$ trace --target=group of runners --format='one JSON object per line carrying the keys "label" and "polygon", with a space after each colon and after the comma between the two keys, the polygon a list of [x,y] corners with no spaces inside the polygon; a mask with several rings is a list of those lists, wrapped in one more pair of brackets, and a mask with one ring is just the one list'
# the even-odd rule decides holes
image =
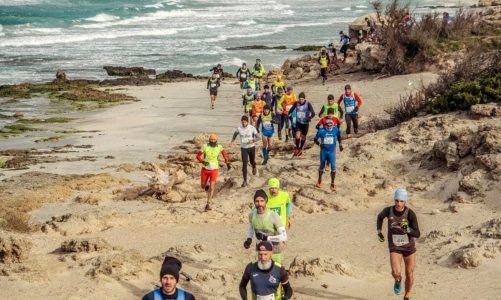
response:
{"label": "group of runners", "polygon": [[[242,91],[243,114],[240,120],[240,126],[234,131],[231,146],[239,136],[243,178],[242,187],[248,186],[248,166],[250,162],[252,175],[257,175],[256,152],[256,143],[261,137],[263,165],[268,162],[276,126],[278,130],[278,139],[281,140],[283,132],[286,142],[294,139],[295,146],[292,155],[298,157],[303,155],[309,131],[309,126],[316,114],[312,105],[303,91],[296,95],[292,86],[287,86],[280,74],[270,86],[266,84],[262,86],[264,67],[258,59],[254,67],[250,71],[244,63],[237,73]],[[282,265],[282,255],[288,240],[287,230],[291,229],[291,218],[293,210],[293,204],[289,193],[281,189],[281,184],[278,178],[273,177],[267,180],[267,190],[259,189],[253,195],[253,206],[248,216],[248,228],[243,246],[246,250],[252,247],[254,237],[257,254],[256,261],[248,264],[245,269],[239,285],[241,299],[248,299],[247,286],[251,282],[252,299],[269,300],[290,299],[293,293],[287,270]],[[404,300],[410,299],[413,282],[413,272],[415,261],[415,239],[419,237],[420,233],[415,213],[406,206],[408,197],[406,189],[396,189],[394,196],[395,205],[385,208],[377,217],[377,238],[381,243],[386,240],[382,230],[383,219],[388,218],[388,229],[387,236],[395,294],[399,295],[402,291],[401,262],[405,264],[405,285]],[[361,97],[353,91],[350,85],[345,85],[343,94],[336,100],[333,95],[328,95],[326,103],[322,105],[318,115],[320,119],[315,126],[317,131],[313,138],[313,142],[320,147],[320,160],[317,180],[314,187],[322,188],[322,175],[326,169],[330,168],[330,190],[335,193],[336,161],[336,147],[343,151],[341,132],[341,121],[344,117],[346,124],[346,138],[352,137],[352,127],[355,134],[358,133],[358,113],[362,103]],[[213,133],[208,138],[208,143],[202,146],[196,157],[201,164],[201,186],[207,193],[206,213],[212,210],[212,202],[220,167],[219,159],[221,155],[227,168],[231,169],[229,154],[218,141],[218,136]],[[195,299],[193,295],[177,287],[181,265],[180,261],[171,257],[166,257],[160,272],[161,287],[144,296],[142,300],[173,299]],[[223,73],[220,64],[208,81],[208,89],[213,84],[220,85]],[[328,55],[322,50],[319,57],[319,63],[324,63],[322,55]]]}

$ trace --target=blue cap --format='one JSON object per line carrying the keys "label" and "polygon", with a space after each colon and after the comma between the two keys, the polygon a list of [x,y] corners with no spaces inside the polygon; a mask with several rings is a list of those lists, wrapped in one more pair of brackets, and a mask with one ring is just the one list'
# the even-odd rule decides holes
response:
{"label": "blue cap", "polygon": [[402,188],[399,188],[395,190],[394,197],[395,200],[408,201],[408,194],[406,189]]}

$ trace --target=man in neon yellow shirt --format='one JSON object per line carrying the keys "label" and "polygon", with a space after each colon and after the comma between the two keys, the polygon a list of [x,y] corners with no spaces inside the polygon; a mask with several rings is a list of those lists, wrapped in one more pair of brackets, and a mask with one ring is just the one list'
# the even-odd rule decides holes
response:
{"label": "man in neon yellow shirt", "polygon": [[269,192],[267,192],[268,200],[266,206],[271,210],[276,212],[280,217],[282,222],[287,228],[291,227],[290,217],[292,216],[293,203],[288,192],[280,190],[280,181],[276,178],[270,178],[268,181]]}

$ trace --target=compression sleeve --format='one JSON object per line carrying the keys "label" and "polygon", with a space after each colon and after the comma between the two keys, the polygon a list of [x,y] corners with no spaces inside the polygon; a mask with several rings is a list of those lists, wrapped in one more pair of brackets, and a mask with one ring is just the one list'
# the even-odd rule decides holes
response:
{"label": "compression sleeve", "polygon": [[229,161],[229,156],[227,151],[223,149],[221,153],[223,157],[225,163],[227,164],[231,161]]}
{"label": "compression sleeve", "polygon": [[268,236],[268,238],[267,240],[271,242],[286,242],[287,240],[287,236],[286,231],[284,226],[282,226],[277,229],[277,230],[279,234],[275,236]]}
{"label": "compression sleeve", "polygon": [[319,118],[321,118],[323,113],[324,113],[324,107],[323,105],[319,113]]}
{"label": "compression sleeve", "polygon": [[199,150],[196,157],[197,161],[201,163],[203,162],[203,155],[204,155],[202,151],[200,150]]}
{"label": "compression sleeve", "polygon": [[246,285],[247,287],[249,280],[250,282],[251,267],[251,263],[249,263],[246,268],[240,282],[239,287],[240,297],[241,295],[242,300],[248,300]]}
{"label": "compression sleeve", "polygon": [[252,210],[248,217],[249,226],[248,227],[247,234],[247,238],[251,238],[252,239],[255,234],[254,228],[252,226]]}
{"label": "compression sleeve", "polygon": [[311,103],[309,101],[308,103],[308,107],[310,114],[310,118],[313,118],[315,116],[315,112],[313,107]]}
{"label": "compression sleeve", "polygon": [[232,142],[234,142],[236,138],[239,134],[239,132],[237,129],[234,133],[232,138]]}
{"label": "compression sleeve", "polygon": [[416,215],[413,211],[409,209],[408,217],[409,223],[409,225],[411,228],[410,234],[409,232],[408,235],[415,238],[419,238],[420,236],[420,232],[418,224]]}
{"label": "compression sleeve", "polygon": [[289,280],[289,276],[286,269],[282,266],[280,269],[280,271],[281,283],[285,293],[285,295],[284,295],[286,299],[291,299],[293,293]]}
{"label": "compression sleeve", "polygon": [[[296,105],[294,104],[289,111],[288,113],[290,116],[295,109],[296,109]],[[285,103],[283,104],[284,106],[284,110],[285,108]]]}
{"label": "compression sleeve", "polygon": [[362,104],[362,100],[360,96],[358,95],[360,94],[354,93],[354,96],[357,102],[357,107],[360,107]]}
{"label": "compression sleeve", "polygon": [[207,90],[210,86],[210,78],[207,82]]}
{"label": "compression sleeve", "polygon": [[392,207],[386,207],[378,214],[377,219],[377,231],[382,230],[382,228],[383,222],[385,218],[389,217],[390,209],[392,209]]}
{"label": "compression sleeve", "polygon": [[259,128],[262,122],[262,120],[261,115],[260,115],[256,123],[256,129],[259,133]]}

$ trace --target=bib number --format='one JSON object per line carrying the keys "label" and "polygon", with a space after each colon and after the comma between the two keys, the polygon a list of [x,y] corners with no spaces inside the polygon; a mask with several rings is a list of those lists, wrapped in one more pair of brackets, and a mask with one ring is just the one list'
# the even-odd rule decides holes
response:
{"label": "bib number", "polygon": [[401,235],[397,235],[393,234],[392,236],[393,244],[396,246],[403,246],[409,244],[409,239],[407,234]]}
{"label": "bib number", "polygon": [[217,84],[213,83],[209,86],[213,89],[217,87]]}
{"label": "bib number", "polygon": [[252,144],[253,142],[253,141],[252,137],[247,136],[243,136],[241,139],[241,143],[244,144]]}
{"label": "bib number", "polygon": [[346,112],[349,113],[354,111],[355,110],[355,106],[349,106],[347,107],[346,108]]}
{"label": "bib number", "polygon": [[329,137],[325,137],[324,140],[324,144],[329,145],[335,144],[334,143],[334,137],[330,136]]}
{"label": "bib number", "polygon": [[305,119],[306,117],[306,113],[304,112],[297,112],[297,118],[301,119]]}
{"label": "bib number", "polygon": [[271,129],[273,127],[271,122],[263,122],[263,127],[267,129]]}
{"label": "bib number", "polygon": [[269,294],[271,295],[266,295],[264,296],[260,295],[256,295],[256,300],[274,300],[276,299],[274,294]]}

